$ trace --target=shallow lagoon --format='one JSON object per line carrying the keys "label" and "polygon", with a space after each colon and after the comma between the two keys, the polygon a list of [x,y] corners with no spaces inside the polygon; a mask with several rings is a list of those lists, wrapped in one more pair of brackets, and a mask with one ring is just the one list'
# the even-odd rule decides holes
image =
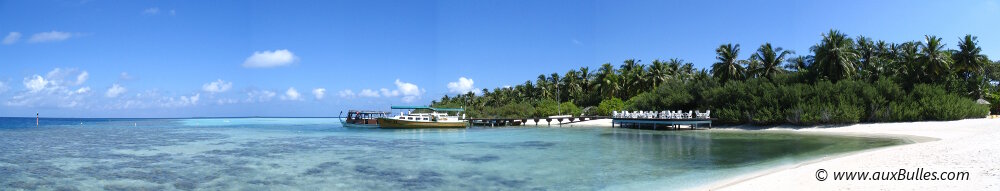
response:
{"label": "shallow lagoon", "polygon": [[114,190],[159,189],[176,190],[299,190],[311,189],[334,190],[568,190],[676,188],[681,189],[777,165],[791,164],[827,155],[905,143],[901,140],[879,138],[828,136],[769,131],[657,131],[602,128],[481,128],[441,130],[431,129],[411,130],[355,129],[340,127],[338,119],[320,118],[118,119],[43,119],[42,127],[34,127],[34,118],[0,118],[0,189],[91,190],[101,189]]}

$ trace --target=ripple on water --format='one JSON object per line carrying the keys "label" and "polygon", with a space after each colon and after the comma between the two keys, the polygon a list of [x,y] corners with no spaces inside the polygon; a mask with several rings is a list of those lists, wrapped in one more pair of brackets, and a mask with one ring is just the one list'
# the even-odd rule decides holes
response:
{"label": "ripple on water", "polygon": [[[771,137],[764,139],[718,134],[684,133],[637,133],[630,131],[583,130],[567,132],[558,139],[551,139],[550,129],[532,135],[533,129],[514,131],[522,134],[496,136],[488,133],[511,133],[504,130],[486,131],[430,133],[426,136],[447,138],[416,138],[411,134],[396,136],[390,131],[312,132],[285,131],[272,127],[267,130],[235,127],[168,127],[159,128],[129,128],[117,127],[95,128],[59,127],[0,129],[0,175],[0,187],[29,190],[260,190],[327,188],[331,189],[376,190],[590,190],[637,180],[650,181],[695,169],[715,170],[745,165],[787,155],[787,151],[802,152],[821,149],[844,142],[859,142],[869,146],[873,140],[849,140],[826,138]],[[277,126],[292,129],[298,128],[293,126]]]}

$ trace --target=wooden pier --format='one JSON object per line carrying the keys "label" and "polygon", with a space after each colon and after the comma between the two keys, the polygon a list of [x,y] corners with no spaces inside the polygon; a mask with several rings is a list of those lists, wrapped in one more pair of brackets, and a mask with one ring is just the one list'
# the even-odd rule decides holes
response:
{"label": "wooden pier", "polygon": [[677,130],[681,129],[681,126],[689,126],[690,129],[697,129],[701,125],[707,125],[708,129],[712,127],[712,121],[717,119],[711,118],[699,118],[677,119],[661,119],[653,118],[655,119],[643,118],[612,118],[612,128],[618,127],[621,128],[651,129],[656,130],[661,127],[667,130]]}
{"label": "wooden pier", "polygon": [[540,118],[472,118],[468,119],[469,123],[474,126],[492,127],[515,126],[523,126],[527,124],[527,122],[532,121],[537,125],[540,123],[544,123],[549,126],[553,125],[552,122],[556,122],[555,125],[559,125],[566,121],[569,123],[579,122],[598,119],[606,119],[610,117],[604,116],[582,116],[580,117],[562,117]]}

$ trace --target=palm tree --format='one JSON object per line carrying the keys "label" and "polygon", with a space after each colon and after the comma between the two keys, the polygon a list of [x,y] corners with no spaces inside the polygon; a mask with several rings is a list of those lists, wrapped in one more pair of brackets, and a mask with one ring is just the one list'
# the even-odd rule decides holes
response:
{"label": "palm tree", "polygon": [[644,79],[643,73],[645,72],[644,65],[639,64],[640,60],[630,59],[626,59],[620,67],[619,73],[621,74],[620,76],[621,91],[619,91],[620,97],[628,98],[628,97],[641,88],[642,83]]}
{"label": "palm tree", "polygon": [[562,79],[563,89],[565,89],[563,96],[570,100],[575,100],[580,94],[583,90],[579,82],[579,73],[575,70],[571,69],[570,71],[566,72]]}
{"label": "palm tree", "polygon": [[682,60],[677,58],[674,58],[668,61],[668,62],[672,69],[675,65],[679,65],[679,67],[673,72],[672,72],[674,76],[673,78],[684,80],[688,80],[693,78],[695,73],[697,72],[693,65],[693,63],[686,63]]}
{"label": "palm tree", "polygon": [[620,87],[619,78],[615,69],[610,63],[606,63],[601,66],[598,72],[598,77],[596,84],[596,88],[600,89],[601,94],[605,99],[615,97],[621,89]]}
{"label": "palm tree", "polygon": [[757,68],[753,68],[751,72],[756,76],[760,76],[765,77],[768,79],[772,79],[774,75],[786,72],[781,67],[781,63],[786,59],[785,57],[791,54],[795,54],[793,52],[788,50],[784,50],[780,47],[776,48],[772,48],[772,45],[770,43],[766,43],[758,48],[756,53],[753,54],[750,59],[755,61],[759,64]]}
{"label": "palm tree", "polygon": [[921,53],[919,61],[925,68],[925,73],[935,79],[942,77],[950,71],[950,66],[952,61],[948,55],[948,52],[943,50],[944,44],[941,43],[941,38],[934,36],[928,36],[930,35],[926,36],[925,35],[926,41],[921,47]]}
{"label": "palm tree", "polygon": [[545,99],[550,99],[554,97],[554,95],[545,75],[541,74],[537,77],[536,82],[536,86],[538,91],[538,95],[540,95],[540,98]]}
{"label": "palm tree", "polygon": [[828,33],[823,35],[823,39],[820,44],[816,45],[810,48],[815,54],[813,67],[816,72],[822,76],[827,78],[835,82],[842,79],[846,79],[852,77],[856,72],[856,68],[858,57],[857,53],[853,50],[853,41],[845,35],[836,30],[832,30]]}
{"label": "palm tree", "polygon": [[666,62],[667,68],[666,74],[668,75],[668,78],[681,78],[685,77],[682,74],[682,70],[684,70],[683,66],[683,60],[677,58],[673,58]]}
{"label": "palm tree", "polygon": [[586,92],[590,91],[591,81],[592,75],[589,70],[589,67],[581,67],[580,70],[580,79],[581,77],[580,86],[584,92]]}
{"label": "palm tree", "polygon": [[966,35],[964,38],[960,39],[959,45],[959,50],[953,53],[953,59],[956,71],[957,71],[967,79],[976,76],[982,75],[983,71],[983,68],[989,61],[986,56],[981,54],[981,49],[977,44],[978,42],[977,37],[970,35]]}
{"label": "palm tree", "polygon": [[988,82],[987,78],[984,78],[984,69],[990,62],[986,56],[981,54],[981,49],[977,44],[978,42],[977,37],[968,34],[959,40],[959,50],[951,52],[954,63],[955,70],[961,79],[965,80],[967,93],[968,94],[975,98],[982,98],[984,87]]}
{"label": "palm tree", "polygon": [[745,61],[739,60],[738,57],[739,45],[725,44],[716,49],[718,63],[717,62],[712,65],[712,74],[722,82],[724,83],[730,80],[743,80],[746,71],[742,65]]}
{"label": "palm tree", "polygon": [[869,38],[863,36],[859,36],[856,40],[855,47],[855,51],[858,55],[859,61],[857,70],[860,78],[872,82],[878,79],[878,73],[879,71],[877,63],[878,63],[878,50],[874,42]]}
{"label": "palm tree", "polygon": [[560,93],[564,91],[563,90],[560,81],[560,77],[558,73],[554,73],[550,74],[549,82],[547,83],[552,91],[555,99],[559,102],[561,103],[562,98],[563,94]]}
{"label": "palm tree", "polygon": [[798,56],[791,58],[787,59],[788,64],[785,67],[786,69],[793,70],[800,72],[806,72],[813,61],[813,57],[811,56]]}
{"label": "palm tree", "polygon": [[921,56],[920,54],[919,47],[921,43],[917,42],[907,42],[898,45],[892,46],[893,51],[896,57],[892,63],[892,68],[896,77],[903,78],[902,82],[908,86],[913,84],[911,83],[924,82],[928,78],[923,77],[924,73],[919,61]]}
{"label": "palm tree", "polygon": [[657,87],[660,83],[664,82],[667,78],[669,70],[667,64],[658,60],[654,60],[648,69],[646,80],[647,78],[652,84],[653,88]]}

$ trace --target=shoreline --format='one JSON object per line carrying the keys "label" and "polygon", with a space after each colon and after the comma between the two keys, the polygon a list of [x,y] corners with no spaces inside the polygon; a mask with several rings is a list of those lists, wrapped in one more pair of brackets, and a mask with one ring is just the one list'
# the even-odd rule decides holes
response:
{"label": "shoreline", "polygon": [[[908,140],[914,143],[836,154],[793,164],[773,167],[696,187],[691,190],[799,190],[803,189],[836,190],[854,189],[871,190],[900,189],[909,190],[980,190],[989,188],[994,189],[1000,187],[1000,168],[995,164],[1000,164],[1000,140],[993,139],[1000,136],[1000,120],[992,119],[968,119],[955,121],[913,122],[891,123],[860,124],[838,127],[818,127],[794,129],[780,126],[760,130],[765,131],[788,131],[802,133],[813,133],[844,136],[868,136],[885,137]],[[824,181],[818,181],[815,176],[819,168],[831,172],[898,172],[901,168],[913,173],[919,168],[926,171],[955,172],[969,172],[969,180],[877,180],[833,180],[832,173],[828,174],[829,178]],[[735,128],[720,128],[720,130],[747,131],[757,131]]]}

